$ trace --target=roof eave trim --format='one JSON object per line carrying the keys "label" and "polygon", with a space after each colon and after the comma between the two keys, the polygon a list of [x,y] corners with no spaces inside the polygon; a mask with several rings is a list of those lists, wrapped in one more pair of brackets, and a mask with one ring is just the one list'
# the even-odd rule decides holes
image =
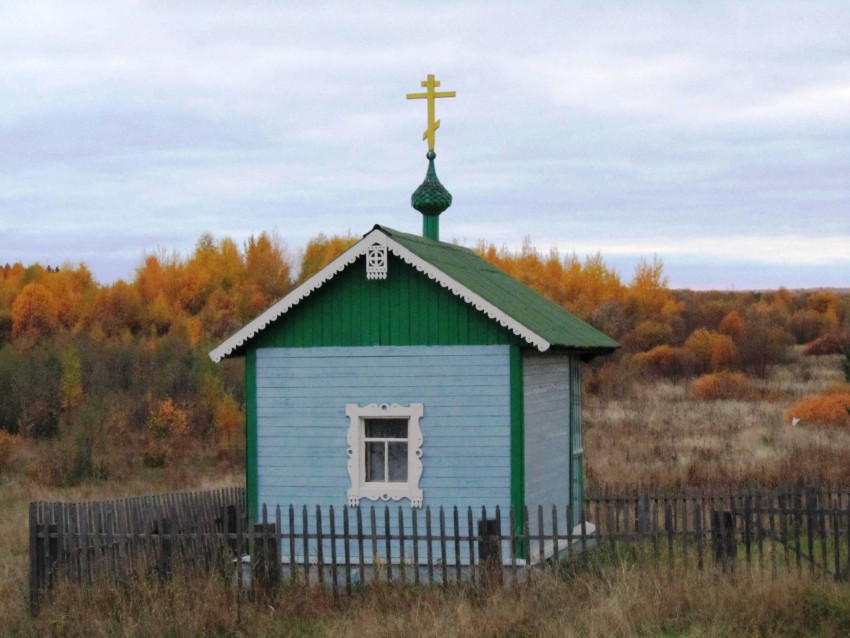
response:
{"label": "roof eave trim", "polygon": [[551,346],[550,342],[521,323],[470,289],[463,285],[429,262],[420,257],[402,245],[391,237],[387,236],[386,241],[387,247],[401,259],[477,309],[501,325],[537,348],[540,352],[545,352]]}
{"label": "roof eave trim", "polygon": [[398,257],[430,278],[542,352],[548,350],[551,343],[470,289],[463,285],[429,262],[420,257],[395,240],[377,226],[364,236],[360,241],[243,327],[210,352],[209,356],[214,362],[218,362],[230,355],[274,321],[284,314],[365,253],[369,247],[378,244],[384,245]]}
{"label": "roof eave trim", "polygon": [[215,362],[219,362],[231,354],[275,320],[284,314],[365,253],[369,247],[377,243],[386,245],[387,235],[378,229],[374,229],[368,233],[361,240],[308,279],[232,335],[209,353],[210,358]]}

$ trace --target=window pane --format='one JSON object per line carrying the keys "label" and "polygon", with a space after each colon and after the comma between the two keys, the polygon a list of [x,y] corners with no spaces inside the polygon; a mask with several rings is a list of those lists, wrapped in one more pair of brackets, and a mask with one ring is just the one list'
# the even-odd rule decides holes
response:
{"label": "window pane", "polygon": [[385,466],[384,462],[385,458],[385,444],[382,442],[371,442],[365,444],[366,462],[366,481],[385,481]]}
{"label": "window pane", "polygon": [[392,442],[387,444],[389,456],[389,464],[388,470],[389,476],[388,480],[392,482],[406,482],[408,477],[408,468],[407,463],[408,445],[406,442],[402,443]]}
{"label": "window pane", "polygon": [[407,433],[408,419],[366,419],[365,424],[365,434],[366,438],[386,438],[407,439]]}

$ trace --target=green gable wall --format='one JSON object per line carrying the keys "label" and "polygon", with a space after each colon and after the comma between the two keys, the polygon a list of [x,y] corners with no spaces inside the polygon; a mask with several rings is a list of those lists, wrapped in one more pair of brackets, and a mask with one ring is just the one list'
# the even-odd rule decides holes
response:
{"label": "green gable wall", "polygon": [[367,280],[363,257],[338,274],[261,332],[247,347],[325,347],[350,346],[459,345],[520,345],[521,339],[394,255],[388,254],[388,277],[383,280]]}

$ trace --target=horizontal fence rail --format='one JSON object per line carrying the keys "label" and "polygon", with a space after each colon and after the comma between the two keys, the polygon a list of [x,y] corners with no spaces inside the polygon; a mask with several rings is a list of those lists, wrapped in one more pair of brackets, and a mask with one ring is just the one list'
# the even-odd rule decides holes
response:
{"label": "horizontal fence rail", "polygon": [[274,592],[284,580],[293,584],[318,583],[349,594],[355,585],[377,579],[416,584],[445,584],[453,581],[486,584],[529,579],[542,570],[569,570],[577,558],[598,557],[605,560],[644,560],[674,568],[735,570],[739,564],[749,569],[811,571],[844,580],[850,571],[850,490],[798,486],[780,490],[756,490],[738,493],[615,496],[608,493],[587,498],[581,512],[558,506],[513,510],[463,508],[415,509],[405,506],[352,507],[288,506],[261,509],[259,521],[248,524],[244,488],[153,496],[103,502],[30,504],[30,604],[35,612],[42,593],[51,590],[58,576],[86,585],[98,579],[148,575],[168,580],[178,570],[216,571],[238,583],[240,591]]}

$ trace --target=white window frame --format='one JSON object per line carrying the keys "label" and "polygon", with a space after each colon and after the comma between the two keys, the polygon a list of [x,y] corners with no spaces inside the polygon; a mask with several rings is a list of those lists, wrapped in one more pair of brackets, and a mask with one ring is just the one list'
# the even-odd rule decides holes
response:
{"label": "white window frame", "polygon": [[[349,506],[357,506],[362,498],[374,500],[395,501],[408,497],[412,507],[422,507],[423,493],[419,486],[423,468],[421,459],[422,455],[423,437],[419,421],[424,413],[423,403],[412,403],[407,406],[396,404],[379,404],[375,403],[363,406],[350,402],[346,407],[346,415],[350,420],[347,438],[348,446],[348,471],[351,483],[348,493]],[[407,441],[408,445],[407,482],[366,481],[365,444],[365,420],[370,419],[408,419]]]}

